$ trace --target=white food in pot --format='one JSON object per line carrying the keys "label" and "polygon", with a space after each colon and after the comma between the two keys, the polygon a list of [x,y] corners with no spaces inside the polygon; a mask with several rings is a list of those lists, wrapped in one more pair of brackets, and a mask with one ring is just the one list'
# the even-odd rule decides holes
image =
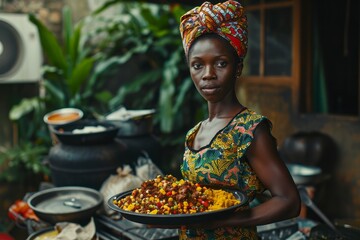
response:
{"label": "white food in pot", "polygon": [[94,133],[99,132],[106,131],[106,127],[102,126],[85,126],[84,128],[80,129],[75,129],[71,132],[75,134],[90,133]]}

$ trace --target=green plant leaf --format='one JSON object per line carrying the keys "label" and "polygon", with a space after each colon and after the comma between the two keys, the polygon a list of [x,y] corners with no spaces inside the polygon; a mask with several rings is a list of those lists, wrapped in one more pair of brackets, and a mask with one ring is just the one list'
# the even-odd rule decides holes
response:
{"label": "green plant leaf", "polygon": [[33,14],[29,14],[29,20],[34,24],[35,24],[38,30],[42,49],[45,53],[49,61],[50,62],[57,67],[62,70],[64,75],[67,71],[67,66],[65,57],[58,41],[54,34],[47,29]]}
{"label": "green plant leaf", "polygon": [[22,100],[19,104],[12,107],[9,113],[9,118],[14,121],[18,120],[24,116],[25,115],[31,112],[37,107],[39,103],[39,99],[36,97],[34,98],[29,98],[31,99],[26,98]]}
{"label": "green plant leaf", "polygon": [[69,48],[68,53],[73,64],[76,64],[78,60],[78,57],[85,57],[86,55],[86,50],[84,49],[82,49],[84,55],[83,56],[79,56],[79,47],[81,35],[82,27],[82,23],[81,25],[80,23],[76,25],[72,35],[69,40]]}
{"label": "green plant leaf", "polygon": [[66,103],[65,102],[65,97],[64,92],[49,81],[44,81],[44,85],[45,89],[49,92],[47,93],[52,96],[52,101],[56,101],[60,107],[65,107]]}
{"label": "green plant leaf", "polygon": [[135,54],[137,54],[142,53],[147,51],[147,46],[148,45],[144,44],[140,46],[138,46],[130,50],[125,54],[121,56],[114,56],[106,60],[101,61],[95,65],[94,71],[85,90],[85,94],[87,95],[92,92],[91,91],[92,86],[94,86],[96,79],[104,73],[108,71],[108,70],[117,66],[125,63]]}
{"label": "green plant leaf", "polygon": [[[124,100],[127,96],[131,94],[140,92],[143,89],[147,89],[145,95],[142,95],[141,98],[142,102],[149,102],[146,100],[153,99],[154,95],[153,93],[157,88],[156,83],[162,74],[162,70],[160,69],[153,69],[155,70],[148,71],[139,75],[133,78],[135,79],[120,88],[119,89],[115,95],[109,102],[109,106],[111,110],[117,109],[120,106],[124,104]],[[153,88],[146,87],[144,86],[149,84],[154,83],[155,83],[152,87]],[[145,105],[141,105],[142,107]],[[132,102],[135,102],[135,98],[134,101]]]}
{"label": "green plant leaf", "polygon": [[175,91],[175,89],[174,80],[177,74],[177,69],[173,67],[169,66],[168,66],[164,69],[163,74],[163,82],[160,89],[159,104],[159,112],[161,121],[160,124],[161,129],[166,133],[168,133],[172,131],[173,121],[173,110],[172,112],[173,104],[173,99]]}
{"label": "green plant leaf", "polygon": [[112,94],[108,91],[102,91],[98,93],[95,96],[95,97],[99,102],[106,103],[111,100],[112,96]]}
{"label": "green plant leaf", "polygon": [[104,3],[106,4],[104,4],[97,9],[91,14],[96,15],[108,9],[110,9],[108,8],[115,4],[119,4],[118,3],[122,1],[120,0],[111,0],[106,2]]}
{"label": "green plant leaf", "polygon": [[[63,36],[65,47],[65,52],[68,53],[70,52],[70,39],[72,35],[73,31],[72,24],[72,18],[70,10],[68,6],[64,6],[62,10],[63,29]],[[67,59],[70,60],[72,59]]]}
{"label": "green plant leaf", "polygon": [[160,125],[161,130],[166,133],[168,133],[172,131],[173,119],[172,121],[173,116],[172,105],[173,107],[172,101],[173,103],[172,99],[174,92],[174,91],[173,87],[169,86],[164,86],[160,89],[159,106],[159,116],[161,120]]}
{"label": "green plant leaf", "polygon": [[180,108],[183,103],[185,99],[185,97],[189,90],[193,85],[193,83],[190,77],[184,79],[178,90],[178,93],[176,97],[175,102],[173,109],[173,112],[176,113],[180,110]]}
{"label": "green plant leaf", "polygon": [[89,76],[94,65],[95,59],[90,57],[84,59],[75,66],[71,75],[70,77],[65,80],[67,80],[67,84],[69,88],[70,94],[71,97],[76,95],[75,94],[80,90],[81,85],[86,81]]}
{"label": "green plant leaf", "polygon": [[0,162],[2,167],[6,167],[0,173],[0,180],[4,180],[8,182],[21,182],[25,177],[27,171],[34,173],[44,173],[45,175],[49,175],[50,171],[47,166],[44,166],[42,162],[43,157],[45,156],[48,150],[47,147],[40,145],[35,145],[29,142],[18,145],[13,148],[5,149],[0,150]]}
{"label": "green plant leaf", "polygon": [[180,4],[175,5],[172,9],[172,12],[174,16],[174,18],[179,25],[180,21],[181,16],[185,14],[187,10],[183,8]]}

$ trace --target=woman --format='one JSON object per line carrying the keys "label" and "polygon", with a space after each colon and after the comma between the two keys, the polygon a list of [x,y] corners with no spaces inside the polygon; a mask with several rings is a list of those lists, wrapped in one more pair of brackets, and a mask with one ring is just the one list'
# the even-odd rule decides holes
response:
{"label": "woman", "polygon": [[235,1],[228,1],[216,5],[206,2],[190,11],[181,17],[180,31],[183,40],[183,44],[192,79],[198,91],[208,104],[208,118],[198,124],[187,133],[186,138],[184,158],[181,167],[181,171],[185,179],[204,184],[220,186],[224,188],[237,188],[246,194],[250,201],[267,189],[271,194],[271,198],[267,201],[254,207],[247,206],[225,219],[212,219],[204,223],[188,226],[180,231],[180,239],[257,239],[256,226],[278,221],[298,216],[300,209],[300,201],[297,189],[286,167],[278,155],[276,141],[271,134],[271,123],[267,118],[243,106],[238,100],[235,93],[235,84],[241,73],[247,48],[247,22],[242,5]]}

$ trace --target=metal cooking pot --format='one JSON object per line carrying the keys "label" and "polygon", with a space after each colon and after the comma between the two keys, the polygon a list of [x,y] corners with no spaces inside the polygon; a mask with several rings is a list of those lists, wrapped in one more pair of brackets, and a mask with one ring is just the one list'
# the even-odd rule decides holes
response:
{"label": "metal cooking pot", "polygon": [[99,191],[89,188],[73,186],[71,187],[57,187],[37,192],[28,198],[28,203],[30,207],[40,219],[51,224],[55,224],[59,222],[71,222],[81,224],[87,224],[91,218],[102,205],[103,203],[103,197]]}
{"label": "metal cooking pot", "polygon": [[155,112],[155,109],[135,110],[127,110],[122,108],[106,116],[106,120],[119,128],[118,135],[119,136],[129,137],[136,136],[151,134],[153,129],[153,116]]}
{"label": "metal cooking pot", "polygon": [[315,184],[328,178],[328,175],[324,175],[321,168],[313,166],[311,166],[300,164],[286,163],[287,167],[295,183],[295,184],[300,185]]}

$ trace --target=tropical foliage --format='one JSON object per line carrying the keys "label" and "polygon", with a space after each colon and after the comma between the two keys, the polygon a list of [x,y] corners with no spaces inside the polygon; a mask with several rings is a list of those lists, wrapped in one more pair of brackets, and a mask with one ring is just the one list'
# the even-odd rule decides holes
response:
{"label": "tropical foliage", "polygon": [[[13,149],[7,149],[0,151],[0,166],[7,163],[9,167],[0,174],[0,178],[7,176],[6,170],[14,172],[20,166],[33,172],[49,174],[41,162],[51,146],[50,136],[47,128],[42,119],[45,114],[54,109],[65,107],[74,107],[81,108],[85,113],[85,117],[92,118],[114,110],[122,106],[131,109],[140,109],[153,108],[157,110],[155,117],[155,129],[163,146],[169,148],[183,146],[182,142],[187,129],[204,116],[205,104],[196,92],[189,77],[178,28],[180,15],[184,13],[185,9],[179,5],[132,3],[124,3],[120,0],[112,0],[107,2],[97,10],[76,24],[72,23],[71,12],[66,6],[63,11],[63,38],[59,39],[33,15],[29,16],[30,20],[37,27],[47,64],[43,68],[43,79],[40,86],[42,94],[31,99],[24,99],[10,111],[10,117],[17,125],[19,130],[18,143]],[[115,7],[119,9],[117,14],[105,15],[106,11]],[[118,88],[107,87],[115,82],[119,84]],[[119,75],[131,77],[117,79]]]}
{"label": "tropical foliage", "polygon": [[0,175],[0,179],[9,181],[19,179],[22,174],[24,169],[29,170],[35,173],[43,173],[48,174],[49,172],[43,164],[42,160],[47,153],[51,145],[51,141],[47,127],[43,121],[43,116],[48,112],[57,108],[70,107],[78,107],[91,114],[92,104],[96,99],[98,103],[108,100],[106,91],[96,91],[101,88],[96,82],[90,78],[92,72],[96,70],[95,63],[99,56],[88,54],[89,50],[83,45],[82,38],[82,32],[83,24],[81,22],[73,27],[70,9],[66,7],[63,10],[63,39],[60,40],[31,13],[29,16],[30,21],[35,24],[38,30],[42,48],[46,58],[47,65],[43,65],[43,79],[40,84],[43,94],[30,99],[24,99],[17,105],[12,108],[10,112],[10,119],[16,123],[18,130],[17,143],[13,148],[0,150],[0,165],[5,167]]}
{"label": "tropical foliage", "polygon": [[[113,110],[122,105],[133,109],[152,108],[157,108],[156,120],[161,134],[174,134],[174,132],[183,132],[199,118],[203,116],[204,104],[195,89],[189,76],[178,26],[180,17],[186,10],[180,5],[156,5],[137,3],[122,4],[122,10],[113,17],[100,17],[98,22],[102,20],[104,24],[93,30],[91,39],[95,39],[95,36],[104,36],[96,41],[97,50],[106,55],[106,61],[102,61],[101,65],[114,65],[118,64],[132,67],[140,71],[135,71],[131,78],[124,82],[109,103],[109,108]],[[108,2],[94,13],[99,14],[111,7],[122,2],[121,0],[114,0]],[[136,67],[128,63],[135,59]]]}
{"label": "tropical foliage", "polygon": [[[118,69],[118,77],[114,81],[121,81],[121,85],[118,89],[109,103],[109,109],[114,110],[120,106],[124,106],[131,109],[140,109],[153,108],[157,110],[154,121],[156,134],[163,147],[162,152],[163,157],[160,161],[164,163],[161,167],[166,171],[178,174],[179,162],[182,156],[185,135],[188,129],[203,118],[207,110],[206,103],[196,91],[190,78],[186,61],[183,50],[179,28],[179,18],[187,9],[178,4],[156,4],[128,3],[124,4],[122,0],[113,0],[108,2],[91,16],[97,18],[97,22],[103,22],[89,33],[94,37],[87,38],[94,40],[95,49],[104,54],[103,60],[100,64],[104,66],[117,66],[107,69]],[[117,13],[112,12],[110,16],[105,11],[118,5],[122,6]]]}

